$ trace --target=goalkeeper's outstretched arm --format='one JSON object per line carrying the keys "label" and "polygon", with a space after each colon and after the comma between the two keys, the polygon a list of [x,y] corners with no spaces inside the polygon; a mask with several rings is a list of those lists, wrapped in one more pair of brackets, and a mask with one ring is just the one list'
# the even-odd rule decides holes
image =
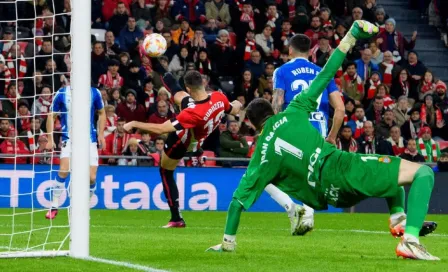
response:
{"label": "goalkeeper's outstretched arm", "polygon": [[358,39],[370,38],[378,33],[378,27],[366,21],[358,20],[355,21],[350,29],[342,40],[338,47],[334,50],[326,64],[320,73],[316,77],[308,89],[301,92],[296,98],[302,104],[301,106],[306,108],[307,111],[314,111],[317,105],[316,102],[319,96],[322,94],[326,87],[333,78],[339,68],[342,64],[348,51],[353,47]]}

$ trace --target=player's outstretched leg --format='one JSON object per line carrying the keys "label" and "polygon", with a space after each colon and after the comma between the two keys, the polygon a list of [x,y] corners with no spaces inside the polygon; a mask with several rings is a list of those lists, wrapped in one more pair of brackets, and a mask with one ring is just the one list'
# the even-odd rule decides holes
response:
{"label": "player's outstretched leg", "polygon": [[419,238],[419,234],[428,210],[429,203],[434,183],[434,174],[431,168],[425,165],[422,165],[404,160],[402,160],[400,166],[398,182],[400,186],[411,184],[408,199],[408,216],[404,235],[402,240],[398,245],[396,249],[396,253],[399,257],[423,260],[440,260],[440,259],[430,254],[420,243]]}
{"label": "player's outstretched leg", "polygon": [[56,176],[52,190],[52,206],[48,212],[46,213],[45,218],[48,219],[52,220],[52,219],[56,218],[57,214],[58,214],[59,202],[60,197],[62,193],[65,189],[65,184],[69,174],[69,169],[70,159],[68,158],[61,158],[60,163],[60,168],[58,173]]}
{"label": "player's outstretched leg", "polygon": [[184,228],[186,225],[181,215],[179,208],[179,194],[177,185],[174,178],[174,170],[177,165],[178,160],[173,160],[169,158],[165,153],[162,153],[162,157],[160,169],[160,173],[162,181],[164,193],[169,205],[171,216],[170,220],[167,225],[164,226],[164,228]]}

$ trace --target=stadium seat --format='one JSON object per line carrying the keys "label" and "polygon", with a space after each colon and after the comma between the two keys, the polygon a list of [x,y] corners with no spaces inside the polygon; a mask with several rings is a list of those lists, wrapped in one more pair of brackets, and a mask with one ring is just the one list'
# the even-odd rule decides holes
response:
{"label": "stadium seat", "polygon": [[[214,152],[212,151],[203,151],[202,157],[203,156],[204,156],[208,158],[215,158],[216,156]],[[205,162],[205,166],[208,167],[215,167],[216,165],[216,161],[214,160],[207,160],[206,158]]]}
{"label": "stadium seat", "polygon": [[104,42],[105,40],[105,36],[106,30],[102,29],[91,29],[91,35],[94,35],[96,39],[96,41]]}
{"label": "stadium seat", "polygon": [[446,148],[448,148],[448,141],[440,141],[439,143],[439,147],[441,151]]}

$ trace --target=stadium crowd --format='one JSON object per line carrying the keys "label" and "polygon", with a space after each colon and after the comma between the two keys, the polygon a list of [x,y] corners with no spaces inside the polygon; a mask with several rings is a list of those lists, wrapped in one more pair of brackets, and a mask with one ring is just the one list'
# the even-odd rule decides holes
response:
{"label": "stadium crowd", "polygon": [[[335,78],[345,105],[346,115],[336,146],[346,151],[373,154],[396,155],[415,161],[437,162],[442,157],[440,144],[448,139],[448,109],[447,86],[420,61],[418,52],[413,50],[418,40],[418,33],[407,38],[395,28],[401,23],[388,16],[387,11],[373,0],[177,0],[92,0],[92,41],[91,84],[101,90],[107,115],[106,139],[108,147],[101,151],[102,155],[145,155],[149,159],[105,159],[100,163],[114,165],[157,165],[164,143],[164,135],[152,135],[143,131],[133,134],[126,133],[123,128],[124,122],[134,120],[161,124],[176,115],[171,92],[163,85],[162,76],[167,72],[172,73],[183,87],[184,72],[197,69],[203,76],[203,83],[208,92],[220,91],[246,105],[257,96],[272,101],[273,91],[272,77],[275,69],[288,61],[288,39],[297,33],[305,33],[312,41],[309,60],[322,67],[354,20],[365,19],[380,27],[380,34],[372,40],[360,41],[347,57]],[[53,94],[62,86],[69,84],[71,68],[70,49],[71,10],[70,1],[37,0],[33,1],[8,1],[0,3],[0,19],[9,22],[1,24],[0,59],[0,91],[2,95],[0,123],[0,152],[4,154],[23,154],[46,153],[45,119],[50,110]],[[238,158],[250,157],[256,142],[255,132],[249,128],[243,109],[239,116],[223,118],[220,127],[203,143],[204,155]],[[149,58],[141,48],[144,36],[151,33],[160,33],[166,40],[169,48],[161,58]],[[2,159],[7,163],[59,163],[53,156],[28,158],[19,156]],[[439,7],[440,15],[430,7],[441,4],[434,0],[429,3],[430,19],[435,14],[445,20],[447,10]],[[187,165],[198,166],[216,164],[201,157],[188,160]],[[222,162],[222,166],[244,166],[244,163]],[[56,118],[55,133],[62,128]],[[419,8],[426,17],[427,5]]]}

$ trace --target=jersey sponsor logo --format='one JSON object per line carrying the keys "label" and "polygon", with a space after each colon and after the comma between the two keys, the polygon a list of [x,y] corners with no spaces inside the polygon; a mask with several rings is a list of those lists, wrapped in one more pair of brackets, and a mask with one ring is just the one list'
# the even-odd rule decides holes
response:
{"label": "jersey sponsor logo", "polygon": [[311,114],[310,112],[309,120],[312,121],[324,121],[325,119],[325,117],[323,113],[321,112],[312,112]]}
{"label": "jersey sponsor logo", "polygon": [[217,110],[223,108],[224,108],[224,103],[221,101],[220,101],[216,102],[216,103],[212,105],[212,107],[208,110],[203,119],[204,121],[208,121],[208,120],[213,113]]}
{"label": "jersey sponsor logo", "polygon": [[332,184],[330,184],[330,188],[326,188],[325,193],[324,192],[326,199],[327,197],[327,202],[331,205],[336,205],[339,199],[339,190],[341,189],[336,187]]}
{"label": "jersey sponsor logo", "polygon": [[321,148],[317,147],[319,148],[316,148],[315,153],[312,154],[310,158],[310,163],[308,167],[308,174],[307,178],[308,184],[314,188],[316,184],[316,181],[312,181],[311,178],[311,177],[314,172],[314,167],[321,152]]}
{"label": "jersey sponsor logo", "polygon": [[387,164],[391,162],[391,158],[387,156],[382,156],[384,157],[380,157],[378,160],[379,162]]}

